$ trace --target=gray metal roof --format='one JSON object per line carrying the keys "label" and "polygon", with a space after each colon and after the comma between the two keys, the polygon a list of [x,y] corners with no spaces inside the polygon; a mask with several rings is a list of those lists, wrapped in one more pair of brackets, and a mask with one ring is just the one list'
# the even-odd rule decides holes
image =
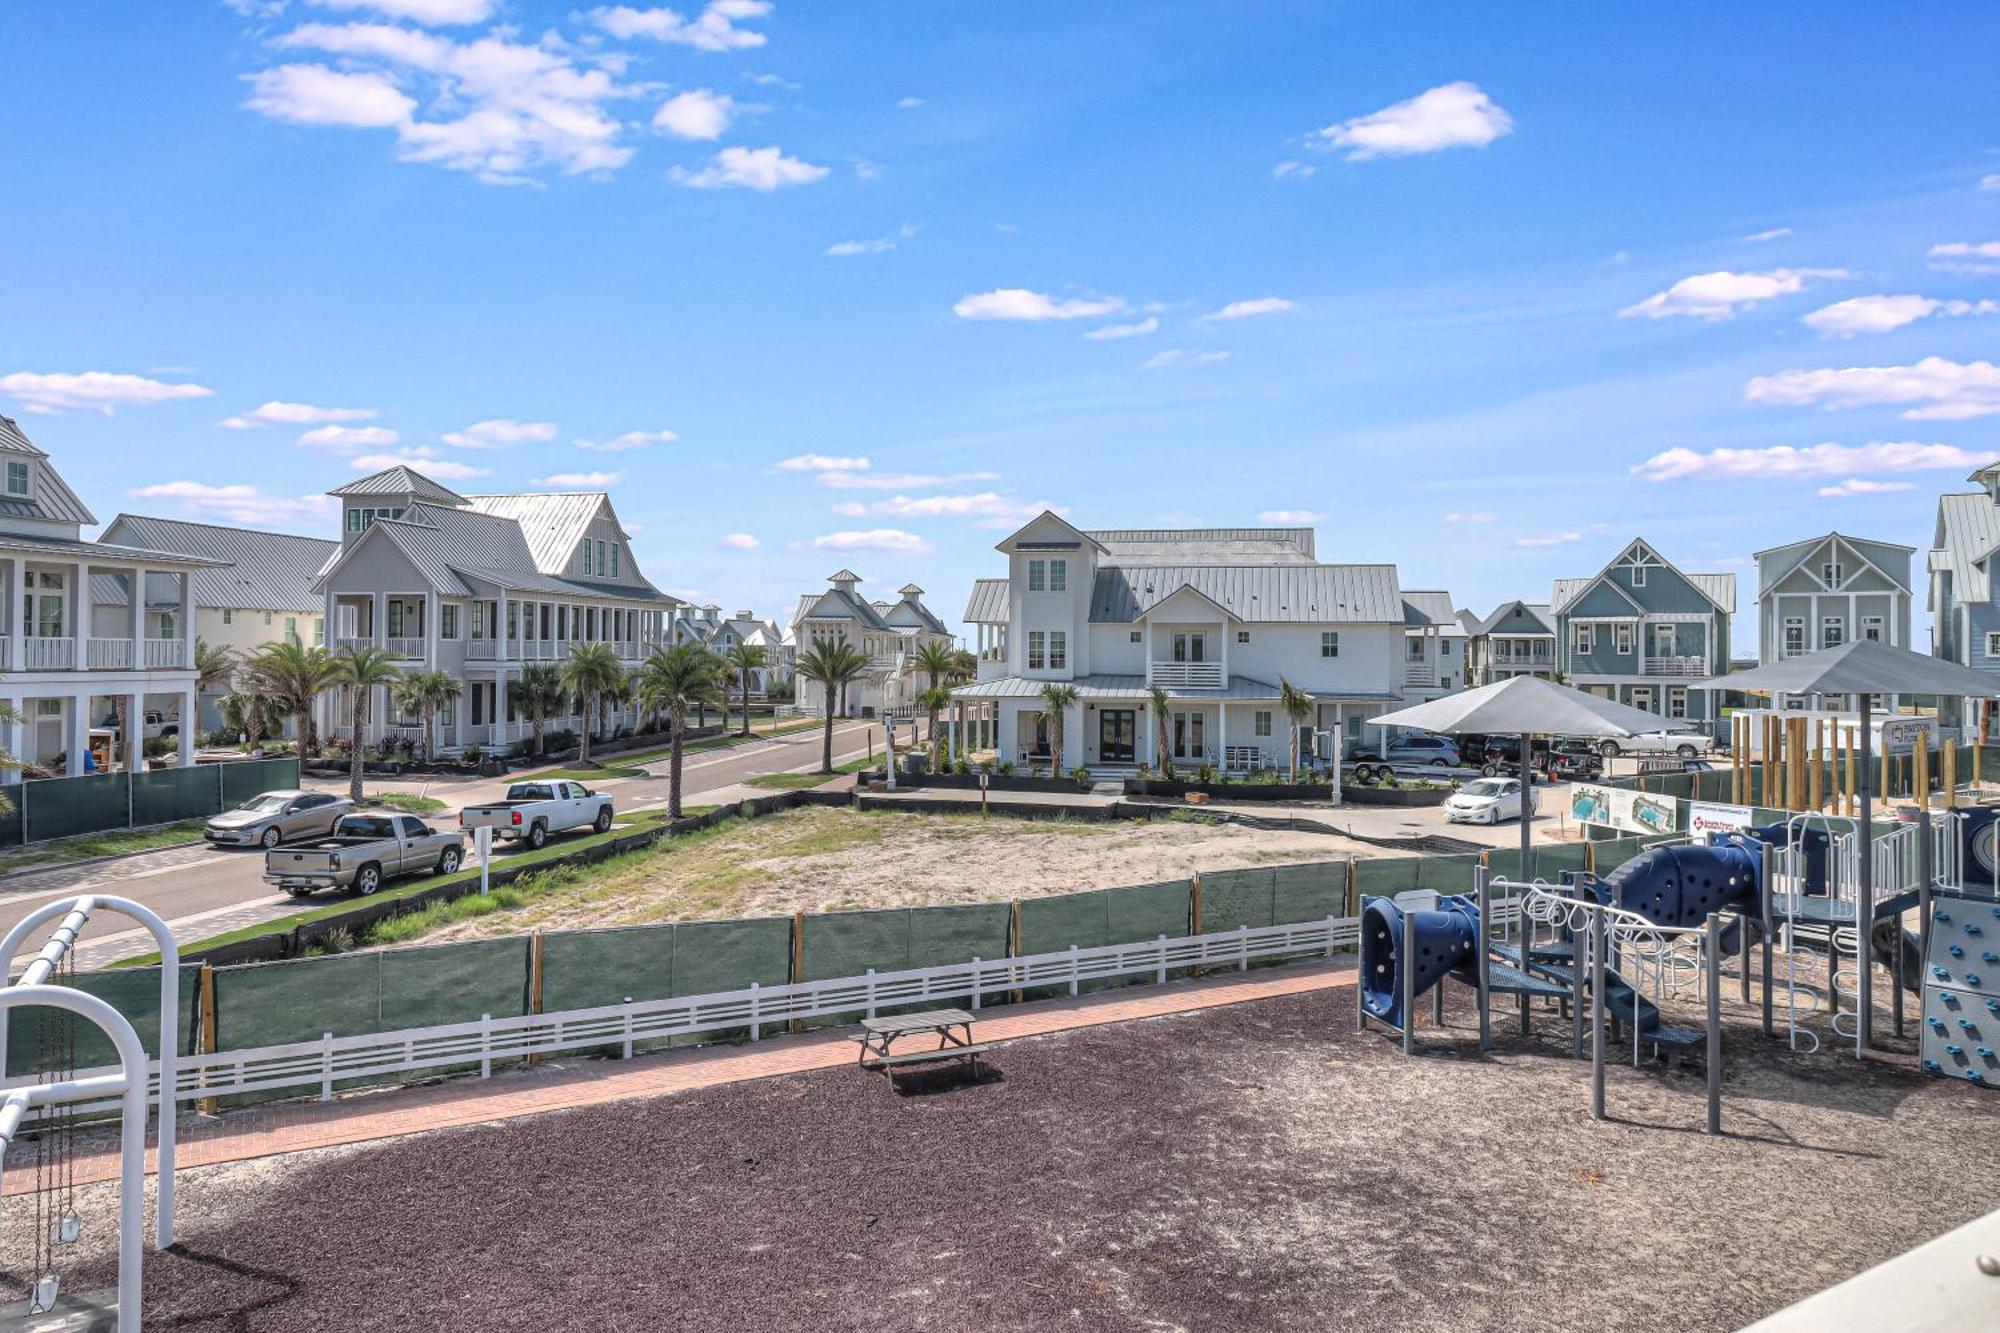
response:
{"label": "gray metal roof", "polygon": [[804,619],[854,620],[871,629],[890,630],[894,629],[874,606],[857,594],[836,588],[829,588],[820,593],[803,595],[793,625]]}
{"label": "gray metal roof", "polygon": [[1688,573],[1669,561],[1649,542],[1629,541],[1618,547],[1618,553],[1595,574],[1587,578],[1567,578],[1554,580],[1551,605],[1555,614],[1561,614],[1568,605],[1607,575],[1635,545],[1643,545],[1650,554],[1668,569],[1684,578],[1725,613],[1733,615],[1736,609],[1736,578],[1732,573]]}
{"label": "gray metal roof", "polygon": [[1110,561],[1127,565],[1142,563],[1200,564],[1269,563],[1312,563],[1315,558],[1315,532],[1309,528],[1237,528],[1092,530],[1085,534],[1105,548]]}
{"label": "gray metal roof", "polygon": [[933,613],[914,595],[910,595],[891,605],[882,613],[885,622],[896,628],[908,628],[949,636],[949,631],[940,619]]}
{"label": "gray metal roof", "polygon": [[1990,599],[1989,573],[1984,559],[2000,546],[2000,505],[1986,492],[1945,494],[1939,497],[1937,549],[1931,565],[1943,564],[1954,576],[1954,596],[1960,603],[1980,603]]}
{"label": "gray metal roof", "polygon": [[467,501],[474,510],[512,520],[519,524],[536,567],[546,574],[561,574],[571,563],[583,535],[609,501],[604,492],[559,492],[555,493],[488,494],[467,496]]}
{"label": "gray metal roof", "polygon": [[543,573],[532,559],[520,524],[509,518],[462,507],[414,503],[402,519],[378,520],[369,530],[383,529],[383,539],[394,542],[440,592],[464,597],[473,594],[468,579],[508,591],[590,599],[610,598],[657,605],[678,603],[643,581],[636,585],[600,583],[561,578]]}
{"label": "gray metal roof", "polygon": [[1010,618],[1011,581],[1004,578],[975,580],[963,618],[964,622],[978,624],[1006,624]]}
{"label": "gray metal roof", "polygon": [[339,548],[339,542],[325,539],[155,517],[120,514],[104,529],[104,538],[149,549],[174,552],[227,562],[227,567],[200,568],[194,576],[194,600],[198,607],[304,612],[319,610],[323,602],[313,589],[320,569]]}
{"label": "gray metal roof", "polygon": [[45,453],[31,442],[13,419],[0,414],[0,452],[20,453],[38,457],[46,457]]}
{"label": "gray metal roof", "polygon": [[0,550],[50,555],[66,560],[96,561],[174,569],[193,568],[218,563],[204,558],[129,546],[14,533],[0,532]]}
{"label": "gray metal roof", "polygon": [[1435,590],[1403,590],[1404,624],[1411,627],[1437,626],[1453,633],[1460,632],[1458,616],[1448,592]]}
{"label": "gray metal roof", "polygon": [[46,452],[33,444],[12,418],[0,416],[0,452],[24,455],[39,461],[33,498],[0,498],[0,518],[12,517],[88,525],[96,524],[96,520],[87,507],[48,461]]}
{"label": "gray metal roof", "polygon": [[1469,627],[1469,632],[1476,635],[1493,633],[1498,623],[1514,609],[1517,605],[1537,619],[1543,628],[1525,632],[1546,634],[1552,637],[1555,633],[1553,616],[1549,604],[1537,604],[1515,601],[1509,601],[1501,604],[1485,617]]}
{"label": "gray metal roof", "polygon": [[[1045,686],[1053,683],[1074,685],[1080,700],[1144,698],[1150,692],[1145,675],[1092,674],[1067,681],[1053,681],[1015,676],[1002,677],[952,689],[953,697],[963,699],[1037,698]],[[1166,687],[1170,699],[1193,701],[1266,701],[1279,699],[1279,686],[1250,678],[1231,676],[1225,688],[1205,689]],[[1382,699],[1397,697],[1383,694]]]}
{"label": "gray metal roof", "polygon": [[1096,623],[1130,623],[1185,586],[1194,590],[1245,621],[1267,623],[1403,623],[1403,609],[1394,565],[1356,565],[1283,564],[1250,566],[1099,567],[1093,587],[1090,620]]}
{"label": "gray metal roof", "polygon": [[463,497],[407,466],[399,464],[326,492],[331,496],[410,495],[419,500],[454,506],[466,503]]}

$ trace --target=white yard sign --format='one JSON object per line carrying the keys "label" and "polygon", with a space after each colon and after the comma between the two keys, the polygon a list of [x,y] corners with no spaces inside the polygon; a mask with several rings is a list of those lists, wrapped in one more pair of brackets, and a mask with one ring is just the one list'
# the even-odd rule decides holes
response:
{"label": "white yard sign", "polygon": [[1695,802],[1690,804],[1687,832],[1696,835],[1707,833],[1737,832],[1749,829],[1754,821],[1752,807],[1704,802]]}
{"label": "white yard sign", "polygon": [[1652,836],[1676,832],[1677,816],[1675,799],[1614,787],[1578,783],[1571,786],[1572,817],[1580,823],[1609,827],[1624,832]]}

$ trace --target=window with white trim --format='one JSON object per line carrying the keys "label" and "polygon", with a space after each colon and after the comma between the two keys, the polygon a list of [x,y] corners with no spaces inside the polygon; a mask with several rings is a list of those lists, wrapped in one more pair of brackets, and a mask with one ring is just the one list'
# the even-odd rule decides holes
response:
{"label": "window with white trim", "polygon": [[1054,592],[1066,592],[1066,579],[1067,563],[1065,559],[1054,559],[1049,562],[1048,590]]}
{"label": "window with white trim", "polygon": [[439,608],[439,627],[440,637],[445,640],[458,640],[458,628],[459,608],[456,604],[446,603]]}
{"label": "window with white trim", "polygon": [[1028,591],[1035,592],[1046,590],[1047,575],[1046,570],[1046,562],[1042,560],[1029,560],[1028,565]]}
{"label": "window with white trim", "polygon": [[1572,650],[1575,655],[1588,656],[1595,653],[1595,626],[1587,623],[1578,623],[1572,625]]}
{"label": "window with white trim", "polygon": [[1667,693],[1667,716],[1672,719],[1686,719],[1688,715],[1688,690],[1683,687],[1670,687]]}
{"label": "window with white trim", "polygon": [[1066,648],[1067,636],[1065,631],[1050,631],[1049,636],[1049,667],[1053,670],[1067,670],[1067,655]]}
{"label": "window with white trim", "polygon": [[1619,655],[1631,655],[1634,650],[1634,626],[1620,623],[1614,627],[1614,650]]}
{"label": "window with white trim", "polygon": [[31,487],[31,474],[30,465],[24,461],[9,461],[6,470],[6,492],[9,496],[24,497],[29,495]]}
{"label": "window with white trim", "polygon": [[221,611],[221,623],[226,626],[233,624],[233,609],[224,607]]}
{"label": "window with white trim", "polygon": [[1829,561],[1823,564],[1821,572],[1822,581],[1828,589],[1837,589],[1841,586],[1843,579],[1843,569],[1840,561]]}
{"label": "window with white trim", "polygon": [[1632,586],[1636,588],[1646,586],[1647,568],[1644,564],[1635,564],[1632,569]]}
{"label": "window with white trim", "polygon": [[1325,631],[1321,633],[1320,654],[1321,658],[1337,658],[1339,654],[1339,632]]}
{"label": "window with white trim", "polygon": [[1885,641],[1885,617],[1881,615],[1863,615],[1860,620],[1860,635],[1862,639],[1877,642]]}
{"label": "window with white trim", "polygon": [[1259,737],[1271,737],[1273,729],[1273,715],[1271,711],[1265,710],[1259,710],[1254,713],[1254,734]]}
{"label": "window with white trim", "polygon": [[1806,630],[1804,617],[1792,616],[1784,619],[1782,634],[1782,649],[1788,655],[1803,654],[1806,650]]}
{"label": "window with white trim", "polygon": [[1134,630],[1130,632],[1130,642],[1134,644],[1139,644],[1143,642],[1143,632],[1139,630]]}
{"label": "window with white trim", "polygon": [[613,579],[620,577],[620,547],[618,543],[614,542],[609,546],[610,564],[609,574]]}
{"label": "window with white trim", "polygon": [[1420,636],[1406,636],[1406,660],[1412,662],[1422,662],[1426,655],[1426,640]]}
{"label": "window with white trim", "polygon": [[1236,643],[1240,645],[1246,645],[1250,643],[1251,639],[1249,630],[1240,630],[1236,632]]}
{"label": "window with white trim", "polygon": [[1822,625],[1821,648],[1832,648],[1840,646],[1845,640],[1845,625],[1842,617],[1829,615],[1823,618]]}
{"label": "window with white trim", "polygon": [[1986,656],[1991,657],[2000,657],[2000,632],[1989,632],[1986,636]]}
{"label": "window with white trim", "polygon": [[1032,630],[1028,632],[1027,670],[1046,670],[1046,636],[1044,631]]}

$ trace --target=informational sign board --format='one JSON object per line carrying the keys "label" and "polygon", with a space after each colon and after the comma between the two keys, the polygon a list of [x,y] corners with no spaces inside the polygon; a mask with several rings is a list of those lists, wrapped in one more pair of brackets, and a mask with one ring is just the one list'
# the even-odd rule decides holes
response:
{"label": "informational sign board", "polygon": [[1696,835],[1707,833],[1737,832],[1749,829],[1754,821],[1752,807],[1706,802],[1690,803],[1687,832]]}
{"label": "informational sign board", "polygon": [[1670,834],[1677,831],[1676,803],[1674,799],[1620,788],[1580,783],[1571,786],[1571,816],[1579,822],[1646,836]]}
{"label": "informational sign board", "polygon": [[1919,743],[1932,750],[1937,749],[1936,718],[1915,716],[1886,718],[1879,725],[1880,752],[1886,755],[1902,757],[1912,755]]}

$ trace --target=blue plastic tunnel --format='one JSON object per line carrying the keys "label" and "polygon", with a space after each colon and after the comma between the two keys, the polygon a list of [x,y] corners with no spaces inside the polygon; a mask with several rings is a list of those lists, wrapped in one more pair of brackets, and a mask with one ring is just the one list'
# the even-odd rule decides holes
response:
{"label": "blue plastic tunnel", "polygon": [[[1404,910],[1391,898],[1372,897],[1364,899],[1361,923],[1361,1003],[1368,1014],[1400,1029],[1403,1025],[1402,985]],[[1414,924],[1415,950],[1412,995],[1422,995],[1451,972],[1474,966],[1479,914],[1475,901],[1463,896],[1441,896],[1435,909],[1410,912]]]}
{"label": "blue plastic tunnel", "polygon": [[1763,846],[1753,837],[1728,833],[1709,845],[1679,845],[1655,847],[1625,862],[1592,883],[1598,901],[1637,914],[1656,924],[1675,928],[1700,926],[1709,913],[1752,905],[1759,901]]}

